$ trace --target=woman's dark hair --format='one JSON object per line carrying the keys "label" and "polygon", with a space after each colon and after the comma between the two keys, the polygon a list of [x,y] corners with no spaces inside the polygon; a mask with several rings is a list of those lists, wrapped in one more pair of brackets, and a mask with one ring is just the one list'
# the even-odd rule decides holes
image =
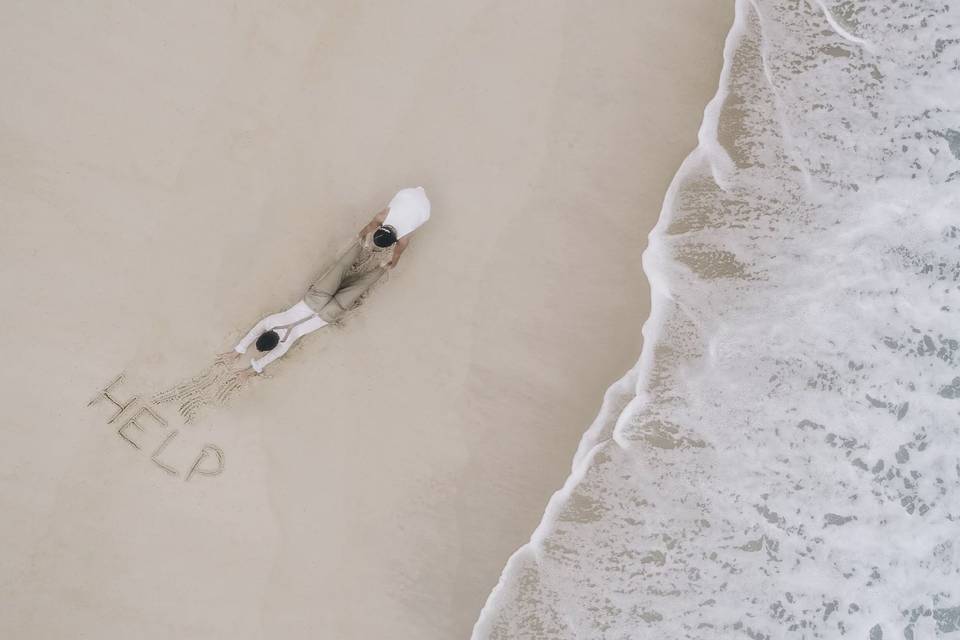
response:
{"label": "woman's dark hair", "polygon": [[256,342],[256,347],[259,351],[264,352],[269,351],[276,347],[279,342],[279,336],[275,331],[271,330],[260,335]]}
{"label": "woman's dark hair", "polygon": [[395,231],[389,227],[381,226],[374,232],[373,241],[376,246],[382,248],[386,248],[391,246],[397,242],[397,236]]}

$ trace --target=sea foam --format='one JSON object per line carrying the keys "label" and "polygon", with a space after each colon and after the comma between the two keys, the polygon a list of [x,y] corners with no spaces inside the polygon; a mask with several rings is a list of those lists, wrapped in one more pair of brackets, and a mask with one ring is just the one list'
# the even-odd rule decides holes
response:
{"label": "sea foam", "polygon": [[608,391],[600,415],[584,436],[566,485],[554,495],[532,540],[511,557],[474,630],[474,640],[633,638],[929,638],[960,630],[960,151],[960,10],[943,1],[737,0],[735,22],[727,40],[719,91],[706,110],[697,149],[686,159],[672,184],[642,260],[652,288],[652,313],[643,330],[645,344],[638,365]]}

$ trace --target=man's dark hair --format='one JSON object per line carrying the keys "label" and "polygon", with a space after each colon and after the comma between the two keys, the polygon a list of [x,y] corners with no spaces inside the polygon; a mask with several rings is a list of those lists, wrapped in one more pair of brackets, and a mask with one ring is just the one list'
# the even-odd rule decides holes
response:
{"label": "man's dark hair", "polygon": [[275,331],[271,330],[260,335],[256,342],[256,348],[262,352],[270,351],[278,345],[279,341],[279,336]]}
{"label": "man's dark hair", "polygon": [[397,236],[395,231],[391,227],[381,226],[374,232],[373,241],[376,246],[382,248],[388,248],[397,242]]}

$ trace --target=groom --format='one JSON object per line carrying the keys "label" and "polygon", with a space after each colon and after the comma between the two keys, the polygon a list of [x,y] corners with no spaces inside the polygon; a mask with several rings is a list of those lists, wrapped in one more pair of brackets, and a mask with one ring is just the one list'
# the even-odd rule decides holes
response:
{"label": "groom", "polygon": [[[310,285],[303,299],[287,310],[268,316],[255,325],[234,348],[234,358],[239,358],[254,342],[258,351],[267,355],[251,359],[251,367],[245,371],[247,376],[261,373],[266,366],[287,352],[297,339],[339,319],[359,301],[389,268],[394,267],[409,244],[410,235],[430,218],[430,203],[422,187],[403,189],[396,194],[387,207],[379,212],[361,231],[352,245],[327,272]],[[361,254],[361,249],[369,246],[370,241],[380,250],[394,248],[391,259],[381,261],[374,269],[361,273],[348,273]]]}

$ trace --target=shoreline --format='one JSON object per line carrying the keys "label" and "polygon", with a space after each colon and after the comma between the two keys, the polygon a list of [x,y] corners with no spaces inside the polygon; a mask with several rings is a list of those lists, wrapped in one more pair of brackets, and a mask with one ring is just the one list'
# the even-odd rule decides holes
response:
{"label": "shoreline", "polygon": [[[9,331],[43,339],[11,345],[9,358],[21,366],[4,374],[11,437],[0,491],[13,523],[4,534],[4,597],[11,603],[0,629],[32,638],[95,632],[100,637],[192,635],[466,638],[508,557],[530,537],[550,496],[569,474],[570,460],[607,387],[636,362],[649,296],[639,259],[670,180],[695,142],[704,107],[715,90],[733,7],[691,0],[672,4],[533,4],[506,8],[487,1],[465,8],[431,1],[367,11],[345,2],[279,8],[247,2],[228,15],[213,7],[119,7],[94,13],[30,7],[8,21],[10,102],[0,109],[11,150],[2,163],[13,179],[3,187],[11,232],[1,242]],[[191,427],[164,412],[168,428],[149,426],[144,438],[179,433],[165,454],[184,471],[208,442],[226,455],[221,475],[174,479],[151,460],[154,440],[135,451],[107,422],[109,405],[84,406],[93,394],[123,370],[129,375],[122,393],[146,393],[189,375],[229,346],[264,314],[292,305],[305,285],[398,187],[424,183],[434,212],[387,281],[341,330],[324,329],[301,340],[269,374]]]}

